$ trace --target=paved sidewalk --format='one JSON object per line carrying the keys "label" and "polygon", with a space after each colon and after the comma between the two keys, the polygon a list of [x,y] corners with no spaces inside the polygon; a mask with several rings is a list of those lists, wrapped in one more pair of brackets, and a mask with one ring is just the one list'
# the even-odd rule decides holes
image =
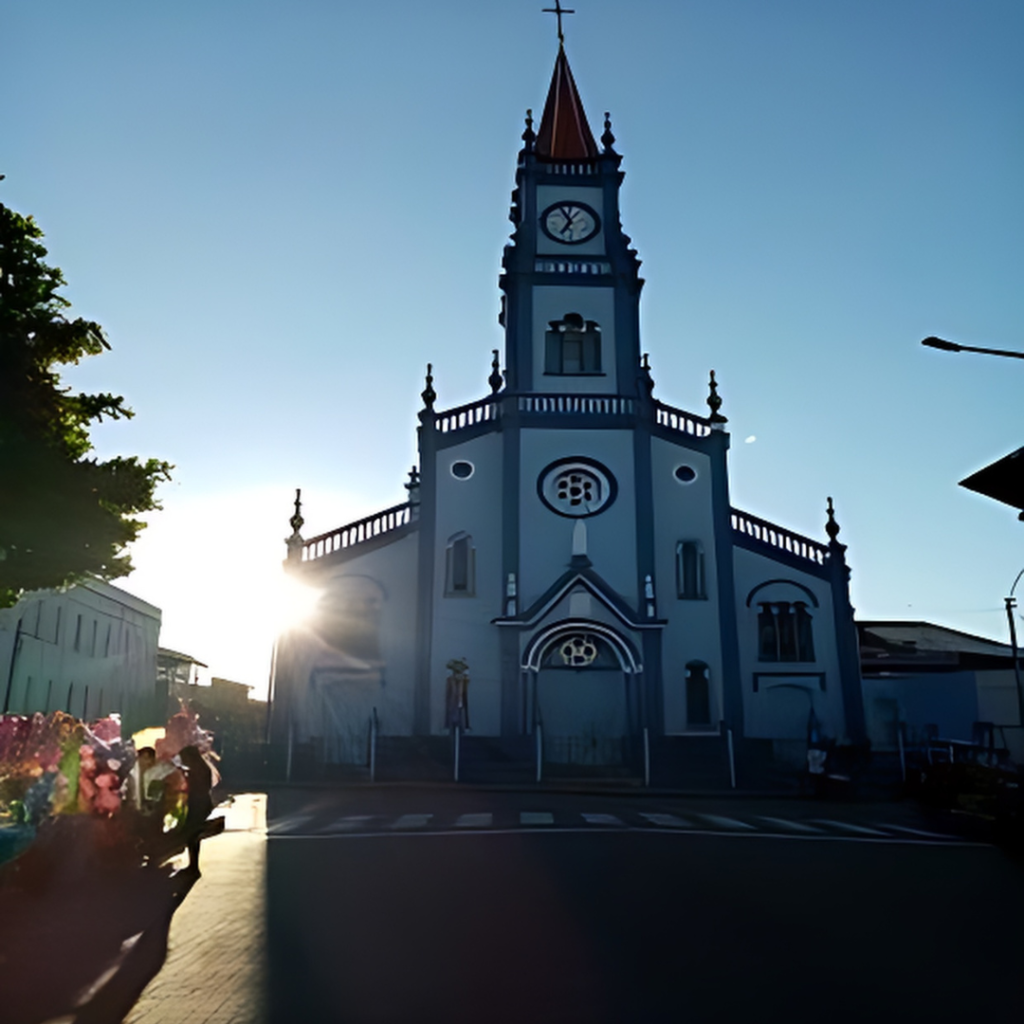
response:
{"label": "paved sidewalk", "polygon": [[202,875],[174,916],[170,930],[168,958],[162,970],[147,987],[124,1024],[264,1024],[266,1019],[265,864],[266,797],[262,794],[237,795],[231,805],[216,809],[226,817],[225,833],[203,842],[200,861]]}

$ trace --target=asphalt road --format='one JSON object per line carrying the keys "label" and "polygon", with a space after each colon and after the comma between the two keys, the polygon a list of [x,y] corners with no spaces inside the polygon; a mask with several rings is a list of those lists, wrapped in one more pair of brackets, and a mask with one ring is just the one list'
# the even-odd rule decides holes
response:
{"label": "asphalt road", "polygon": [[699,1021],[1020,1020],[1022,1000],[1019,981],[1024,950],[1024,866],[991,845],[960,840],[905,806],[822,805],[811,801],[687,800],[664,797],[408,789],[364,789],[330,793],[293,790],[271,792],[267,857],[269,987],[272,1021]]}

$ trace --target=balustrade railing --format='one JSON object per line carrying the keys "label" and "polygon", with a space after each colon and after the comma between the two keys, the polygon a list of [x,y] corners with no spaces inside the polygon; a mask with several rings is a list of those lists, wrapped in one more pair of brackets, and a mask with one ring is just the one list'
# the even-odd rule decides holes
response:
{"label": "balustrade railing", "polygon": [[440,433],[447,433],[485,422],[496,420],[500,418],[500,399],[489,397],[485,399],[436,414],[435,419],[435,430]]}
{"label": "balustrade railing", "polygon": [[308,562],[318,559],[337,551],[346,549],[380,536],[384,535],[410,523],[413,518],[414,505],[408,502],[390,508],[378,513],[324,534],[311,538],[304,543],[302,551],[302,562]]}
{"label": "balustrade railing", "polygon": [[576,395],[554,394],[552,395],[526,395],[518,397],[519,412],[536,413],[609,415],[627,415],[635,412],[635,399],[611,396]]}
{"label": "balustrade railing", "polygon": [[708,436],[711,432],[711,426],[709,421],[703,418],[655,401],[655,419],[656,423],[667,428],[698,437]]}
{"label": "balustrade railing", "polygon": [[749,514],[733,508],[731,512],[731,520],[734,531],[753,538],[778,549],[783,550],[819,565],[824,565],[829,551],[826,546],[809,538],[792,532]]}

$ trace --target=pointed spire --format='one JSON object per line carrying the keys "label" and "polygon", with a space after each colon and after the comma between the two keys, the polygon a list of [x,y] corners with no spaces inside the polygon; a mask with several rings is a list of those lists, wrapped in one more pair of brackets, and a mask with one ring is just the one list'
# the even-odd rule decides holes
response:
{"label": "pointed spire", "polygon": [[719,411],[723,403],[722,398],[718,395],[717,390],[718,385],[715,376],[715,371],[711,369],[709,383],[709,394],[706,401],[711,411],[709,419],[713,427],[717,427],[721,430],[721,425],[727,422],[727,418],[719,413]]}
{"label": "pointed spire", "polygon": [[536,134],[533,128],[533,123],[532,109],[528,108],[526,112],[525,125],[525,129],[522,135],[522,139],[524,143],[524,150],[527,152],[533,152],[536,139]]}
{"label": "pointed spire", "polygon": [[503,377],[500,371],[499,354],[499,350],[493,350],[492,371],[488,379],[489,384],[493,393],[497,393],[501,388],[504,382]]}
{"label": "pointed spire", "polygon": [[432,364],[428,363],[426,375],[426,385],[424,389],[421,393],[425,408],[431,411],[437,396],[433,386]]}
{"label": "pointed spire", "polygon": [[562,45],[560,45],[536,142],[536,151],[539,156],[553,160],[591,159],[598,156],[598,148],[591,131]]}

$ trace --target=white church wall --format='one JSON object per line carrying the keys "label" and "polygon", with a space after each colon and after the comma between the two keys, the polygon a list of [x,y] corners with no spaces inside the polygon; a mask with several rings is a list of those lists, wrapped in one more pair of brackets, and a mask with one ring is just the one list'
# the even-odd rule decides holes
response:
{"label": "white church wall", "polygon": [[[436,456],[437,488],[433,635],[431,659],[431,717],[433,731],[444,730],[445,696],[448,660],[462,657],[469,665],[470,723],[474,732],[483,736],[500,734],[500,637],[491,620],[502,613],[503,580],[502,569],[502,434],[491,433],[439,451]],[[463,596],[446,596],[448,541],[462,532],[472,537],[473,563],[473,593]],[[455,462],[469,462],[473,467],[472,475],[463,480],[452,475],[451,468]]]}
{"label": "white church wall", "polygon": [[547,255],[554,255],[566,259],[577,259],[581,256],[593,256],[605,254],[605,232],[604,227],[607,219],[603,206],[603,190],[598,187],[580,187],[575,183],[569,186],[553,185],[538,185],[536,193],[536,201],[538,216],[554,203],[564,201],[583,202],[596,211],[601,219],[601,228],[593,238],[585,242],[568,245],[551,240],[540,230],[537,234],[537,253]]}
{"label": "white church wall", "polygon": [[541,430],[523,429],[521,436],[520,508],[520,608],[527,608],[542,595],[568,567],[571,558],[573,529],[577,520],[557,514],[545,506],[538,495],[537,482],[542,471],[555,460],[568,457],[584,457],[596,460],[609,469],[618,483],[618,494],[613,503],[595,515],[585,518],[588,555],[595,571],[629,602],[635,605],[637,598],[636,552],[635,543],[636,515],[632,432],[625,430]]}
{"label": "white church wall", "polygon": [[[690,731],[686,716],[686,664],[694,660],[707,664],[710,687],[712,725],[717,726],[722,716],[722,658],[719,619],[718,576],[715,554],[710,458],[704,453],[655,437],[652,441],[652,482],[655,528],[656,588],[659,617],[669,620],[662,634],[662,669],[664,704],[664,726],[666,734],[681,734]],[[703,547],[705,599],[682,599],[677,595],[676,546],[682,541],[697,541]],[[688,465],[697,473],[694,481],[683,484],[675,477],[675,470],[681,465]]]}
{"label": "white church wall", "polygon": [[[828,735],[838,739],[844,734],[845,726],[831,587],[827,580],[776,561],[764,555],[737,546],[733,549],[740,666],[744,707],[745,735],[752,737],[796,742],[806,740],[809,713],[812,707]],[[805,601],[812,619],[814,661],[759,661],[758,604],[763,601]],[[755,594],[749,608],[746,601],[753,589],[767,583],[766,587]],[[801,587],[813,594],[816,607]]]}
{"label": "white church wall", "polygon": [[[542,393],[613,393],[617,390],[615,347],[615,293],[613,288],[566,286],[538,286],[533,288],[533,331],[532,335],[534,378],[532,391]],[[593,320],[599,325],[601,332],[601,364],[604,372],[600,375],[584,376],[545,375],[545,337],[551,321],[560,320],[569,312],[578,313],[586,320]]]}
{"label": "white church wall", "polygon": [[417,537],[414,531],[385,546],[360,554],[332,568],[324,577],[310,583],[324,591],[317,612],[307,624],[290,632],[279,641],[278,675],[294,688],[293,714],[298,741],[328,736],[327,757],[341,761],[362,760],[364,736],[373,707],[377,709],[382,735],[411,735],[415,648]]}

